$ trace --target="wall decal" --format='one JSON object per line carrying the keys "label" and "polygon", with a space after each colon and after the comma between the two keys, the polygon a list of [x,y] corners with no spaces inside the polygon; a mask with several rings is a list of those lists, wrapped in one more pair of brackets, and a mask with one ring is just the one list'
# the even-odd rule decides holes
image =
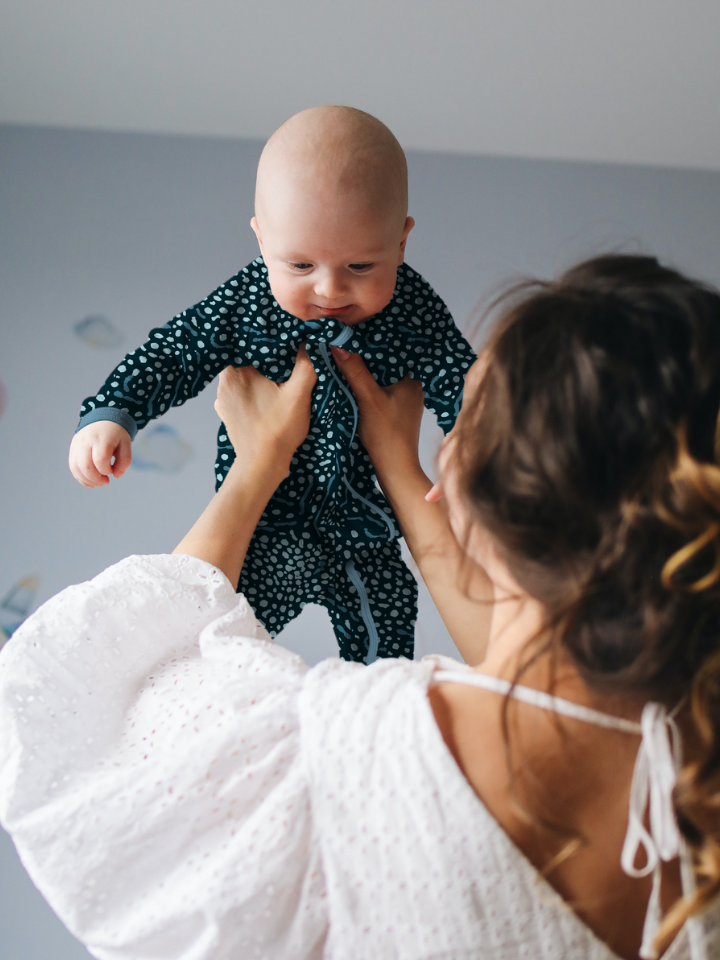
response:
{"label": "wall decal", "polygon": [[116,347],[122,342],[123,337],[119,330],[114,326],[108,318],[102,315],[89,315],[75,324],[73,328],[75,334],[89,346],[102,349],[111,349]]}
{"label": "wall decal", "polygon": [[173,427],[163,424],[145,428],[133,443],[133,466],[139,469],[154,470],[163,473],[173,474],[179,472],[193,456],[193,447],[183,439]]}
{"label": "wall decal", "polygon": [[34,574],[19,579],[15,584],[0,601],[0,648],[29,615],[34,605],[40,578]]}

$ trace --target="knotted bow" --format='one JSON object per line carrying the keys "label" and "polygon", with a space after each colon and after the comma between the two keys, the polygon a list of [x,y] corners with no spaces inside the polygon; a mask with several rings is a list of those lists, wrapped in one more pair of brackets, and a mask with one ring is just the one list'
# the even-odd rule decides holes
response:
{"label": "knotted bow", "polygon": [[341,338],[344,343],[352,334],[352,328],[333,317],[329,317],[321,320],[311,320],[302,322],[298,328],[301,333],[302,339],[309,342],[322,343],[329,343],[339,345],[335,342]]}
{"label": "knotted bow", "polygon": [[[641,742],[636,761],[631,785],[628,827],[621,856],[621,865],[624,872],[631,877],[643,877],[653,873],[653,885],[644,924],[642,942],[639,955],[644,960],[655,960],[658,951],[652,945],[661,921],[660,894],[661,864],[680,856],[683,894],[687,896],[694,891],[694,875],[688,852],[677,825],[672,794],[682,762],[682,747],[680,731],[671,714],[659,703],[649,702],[644,707],[641,719]],[[687,928],[692,960],[707,960],[702,931],[696,918],[690,918]],[[646,862],[639,868],[635,864],[640,847],[644,850]],[[646,810],[648,814],[649,830],[644,825]]]}

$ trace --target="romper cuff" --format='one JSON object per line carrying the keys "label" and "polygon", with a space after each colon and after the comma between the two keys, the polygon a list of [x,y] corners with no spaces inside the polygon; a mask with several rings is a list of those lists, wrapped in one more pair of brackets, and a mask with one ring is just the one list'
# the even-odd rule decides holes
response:
{"label": "romper cuff", "polygon": [[129,433],[131,441],[134,439],[138,431],[137,424],[129,413],[121,409],[110,407],[95,408],[81,418],[75,432],[76,433],[89,424],[97,421],[108,420],[117,423]]}

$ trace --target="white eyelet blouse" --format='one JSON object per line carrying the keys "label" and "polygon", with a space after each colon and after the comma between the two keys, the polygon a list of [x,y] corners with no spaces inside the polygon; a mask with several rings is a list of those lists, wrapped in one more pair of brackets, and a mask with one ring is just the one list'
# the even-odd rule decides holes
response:
{"label": "white eyelet blouse", "polygon": [[[70,930],[101,960],[311,960],[475,960],[613,959],[615,955],[591,932],[527,861],[474,794],[442,740],[426,695],[436,661],[380,660],[370,667],[334,660],[310,669],[295,655],[273,643],[224,575],[204,562],[184,556],[130,557],[91,580],[63,591],[28,619],[0,653],[0,815],[32,879]],[[708,957],[720,956],[720,908],[716,904],[703,918]],[[689,957],[684,930],[664,956],[669,960]]]}

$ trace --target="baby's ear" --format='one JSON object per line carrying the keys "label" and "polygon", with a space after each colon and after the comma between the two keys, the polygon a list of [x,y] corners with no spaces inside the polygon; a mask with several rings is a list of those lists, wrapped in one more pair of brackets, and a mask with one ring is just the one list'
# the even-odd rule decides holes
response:
{"label": "baby's ear", "polygon": [[400,257],[399,264],[403,262],[406,244],[408,236],[415,224],[415,221],[413,217],[408,216],[406,219],[401,238],[400,249]]}
{"label": "baby's ear", "polygon": [[262,242],[259,225],[256,217],[254,215],[251,219],[250,224],[256,236],[259,245],[262,252]]}

